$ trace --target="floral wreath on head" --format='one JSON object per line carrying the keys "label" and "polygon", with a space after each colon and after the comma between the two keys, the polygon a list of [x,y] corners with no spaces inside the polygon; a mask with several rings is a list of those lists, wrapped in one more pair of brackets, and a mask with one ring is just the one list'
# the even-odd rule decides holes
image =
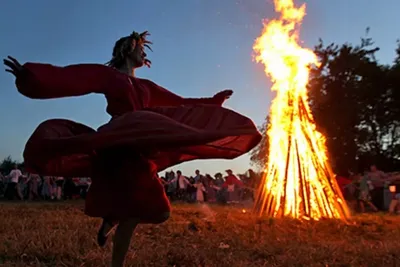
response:
{"label": "floral wreath on head", "polygon": [[[134,50],[135,46],[132,45],[132,41],[135,40],[135,45],[140,44],[147,48],[151,51],[153,51],[150,46],[153,43],[146,38],[151,34],[147,31],[143,31],[145,32],[140,33],[133,31],[131,35],[120,38],[115,44],[112,55],[112,59],[105,64],[111,67],[120,67],[124,62],[124,60],[128,53]],[[151,61],[145,57],[144,61],[144,65],[150,68],[151,66]]]}

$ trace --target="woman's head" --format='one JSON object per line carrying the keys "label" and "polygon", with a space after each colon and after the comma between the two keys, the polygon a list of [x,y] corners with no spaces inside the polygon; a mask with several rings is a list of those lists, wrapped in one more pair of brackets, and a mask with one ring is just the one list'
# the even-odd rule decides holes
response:
{"label": "woman's head", "polygon": [[151,61],[147,59],[147,55],[144,51],[145,47],[152,51],[149,45],[153,43],[147,40],[147,38],[150,34],[146,31],[142,33],[133,32],[131,35],[120,38],[115,44],[112,55],[112,59],[106,64],[111,67],[118,68],[122,67],[129,62],[133,65],[134,68],[138,68],[144,65],[150,67]]}

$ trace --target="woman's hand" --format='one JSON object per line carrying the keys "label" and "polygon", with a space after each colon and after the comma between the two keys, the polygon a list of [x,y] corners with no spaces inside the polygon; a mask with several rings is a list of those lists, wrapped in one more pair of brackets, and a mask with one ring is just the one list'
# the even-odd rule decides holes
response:
{"label": "woman's hand", "polygon": [[3,63],[6,67],[5,71],[8,72],[12,73],[15,77],[19,77],[18,76],[23,70],[23,66],[14,58],[10,56],[8,56],[7,59],[3,59]]}
{"label": "woman's hand", "polygon": [[222,102],[230,98],[233,93],[233,91],[229,89],[227,90],[225,90],[215,94],[213,97],[213,98],[218,99],[222,100],[220,101]]}

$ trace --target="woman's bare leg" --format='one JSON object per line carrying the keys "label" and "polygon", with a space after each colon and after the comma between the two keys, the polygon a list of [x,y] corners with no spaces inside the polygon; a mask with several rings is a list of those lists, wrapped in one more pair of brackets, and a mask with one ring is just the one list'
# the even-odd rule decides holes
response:
{"label": "woman's bare leg", "polygon": [[108,221],[104,221],[104,226],[102,230],[104,235],[107,236],[109,235],[111,231],[115,226],[117,224],[114,224]]}
{"label": "woman's bare leg", "polygon": [[[133,233],[135,229],[140,222],[140,219],[130,219],[126,220],[120,221],[114,235],[112,255],[112,263],[111,267],[122,267],[124,263],[126,255],[128,251]],[[170,212],[160,213],[157,218],[153,220],[154,225],[165,222],[170,216]]]}
{"label": "woman's bare leg", "polygon": [[108,238],[109,235],[113,229],[118,223],[117,221],[113,221],[108,218],[103,218],[103,220],[97,235],[97,240],[98,244],[100,247],[104,247]]}
{"label": "woman's bare leg", "polygon": [[112,258],[112,262],[111,267],[122,267],[124,263],[126,255],[128,251],[133,233],[136,227],[139,223],[139,219],[129,219],[127,220],[120,221],[115,232],[113,241]]}

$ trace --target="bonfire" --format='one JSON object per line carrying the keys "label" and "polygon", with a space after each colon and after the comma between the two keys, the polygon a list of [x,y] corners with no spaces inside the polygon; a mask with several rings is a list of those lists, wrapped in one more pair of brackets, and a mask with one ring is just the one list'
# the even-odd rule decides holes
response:
{"label": "bonfire", "polygon": [[301,47],[299,43],[299,31],[301,23],[305,15],[306,8],[305,4],[298,8],[294,5],[293,0],[274,0],[275,11],[280,14],[279,19],[265,21],[261,36],[256,39],[254,46],[255,60],[265,66],[265,73],[271,80],[273,85],[271,90],[277,93],[272,103],[270,113],[270,124],[267,131],[269,142],[268,162],[265,168],[265,172],[254,207],[260,216],[265,215],[273,217],[281,217],[285,216],[300,219],[309,219],[318,220],[322,218],[333,218],[345,220],[351,215],[336,181],[327,156],[324,136],[317,131],[311,111],[308,103],[307,88],[310,66],[314,65],[318,66],[318,59],[312,50]]}

